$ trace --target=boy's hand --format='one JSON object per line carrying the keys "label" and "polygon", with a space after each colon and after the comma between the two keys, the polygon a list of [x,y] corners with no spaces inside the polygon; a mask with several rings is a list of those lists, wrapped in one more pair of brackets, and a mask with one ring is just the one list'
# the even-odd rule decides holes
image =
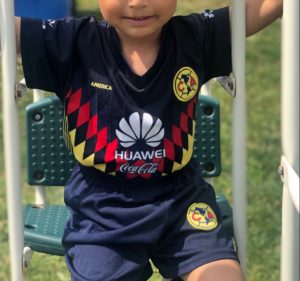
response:
{"label": "boy's hand", "polygon": [[256,33],[261,30],[274,21],[278,18],[282,16],[283,6],[283,0],[246,0],[246,36],[250,36]]}

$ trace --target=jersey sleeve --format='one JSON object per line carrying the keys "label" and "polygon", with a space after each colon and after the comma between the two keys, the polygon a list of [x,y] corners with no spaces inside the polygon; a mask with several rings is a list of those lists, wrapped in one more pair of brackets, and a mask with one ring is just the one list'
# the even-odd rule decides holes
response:
{"label": "jersey sleeve", "polygon": [[198,29],[199,35],[198,34],[200,51],[202,55],[205,70],[203,75],[205,75],[204,80],[207,81],[214,77],[225,76],[229,75],[232,70],[231,41],[230,26],[229,9],[230,8],[226,7],[212,11],[206,11],[200,14],[196,14],[192,15],[193,19],[196,23],[196,28]]}
{"label": "jersey sleeve", "polygon": [[66,19],[54,21],[52,20],[41,20],[22,18],[21,23],[21,50],[23,69],[26,83],[29,88],[35,88],[56,93],[61,99],[66,92],[69,82],[72,69],[76,63],[76,42],[78,39],[78,34],[82,28],[84,20]]}

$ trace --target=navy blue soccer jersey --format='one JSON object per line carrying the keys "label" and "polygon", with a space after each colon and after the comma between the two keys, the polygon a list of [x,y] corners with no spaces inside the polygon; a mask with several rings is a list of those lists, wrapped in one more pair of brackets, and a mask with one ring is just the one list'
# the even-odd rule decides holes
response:
{"label": "navy blue soccer jersey", "polygon": [[119,40],[115,29],[106,22],[98,21],[94,18],[53,20],[45,21],[22,19],[21,32],[21,47],[23,67],[28,87],[55,92],[64,103],[69,135],[74,155],[81,165],[92,167],[109,174],[130,179],[139,177],[149,178],[167,175],[183,168],[192,158],[195,127],[195,111],[200,87],[213,77],[228,75],[231,71],[231,57],[229,16],[228,7],[214,11],[174,17],[164,26],[161,36],[161,45],[157,59],[151,68],[142,76],[137,75],[132,71],[123,57]]}

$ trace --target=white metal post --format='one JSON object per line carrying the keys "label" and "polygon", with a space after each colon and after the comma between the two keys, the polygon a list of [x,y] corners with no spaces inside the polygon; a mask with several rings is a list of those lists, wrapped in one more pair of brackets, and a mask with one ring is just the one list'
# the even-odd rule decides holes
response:
{"label": "white metal post", "polygon": [[4,139],[5,172],[6,180],[6,189],[9,233],[10,262],[11,270],[11,281],[19,281],[23,280],[22,265],[22,254],[24,245],[23,230],[23,215],[22,204],[21,181],[20,141],[17,108],[15,100],[16,58],[16,45],[14,15],[13,1],[1,0],[0,11],[1,42],[2,58],[3,90],[3,117]]}
{"label": "white metal post", "polygon": [[232,32],[232,36],[233,72],[236,79],[236,97],[233,102],[233,127],[232,146],[233,156],[232,154],[233,169],[232,173],[233,179],[233,217],[234,231],[238,247],[238,253],[242,267],[246,274],[247,252],[247,205],[246,194],[247,188],[246,163],[247,159],[246,140],[246,111],[245,68],[245,43],[246,39],[245,8],[245,0],[232,0],[232,20],[231,24]]}
{"label": "white metal post", "polygon": [[283,188],[282,215],[281,259],[281,281],[299,281],[299,0],[289,0],[284,2],[284,8],[282,24],[282,118],[282,146],[283,154],[281,164],[281,171],[284,184]]}

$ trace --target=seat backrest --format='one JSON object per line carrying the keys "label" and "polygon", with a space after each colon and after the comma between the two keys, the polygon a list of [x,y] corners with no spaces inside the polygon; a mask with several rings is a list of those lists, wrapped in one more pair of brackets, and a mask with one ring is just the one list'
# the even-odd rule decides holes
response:
{"label": "seat backrest", "polygon": [[[67,148],[64,141],[63,130],[64,108],[62,102],[55,96],[51,96],[29,105],[26,109],[27,137],[27,168],[28,182],[30,185],[61,186],[65,185],[75,164],[75,160],[72,154]],[[212,177],[217,176],[221,173],[220,154],[220,127],[219,102],[213,98],[208,96],[200,96],[197,112],[195,141],[193,157],[199,159],[201,167],[201,172],[203,177]]]}
{"label": "seat backrest", "polygon": [[65,185],[75,164],[75,160],[73,155],[66,147],[63,134],[64,118],[64,108],[62,103],[57,97],[53,96],[54,97],[48,97],[27,106],[26,110],[27,138],[27,168],[28,184],[33,185],[58,186]]}
{"label": "seat backrest", "polygon": [[220,138],[220,106],[219,101],[212,97],[208,96],[200,95],[199,97],[197,110],[196,115],[196,127],[194,149],[194,157],[200,160],[201,172],[202,177],[215,177],[220,175],[221,171],[221,161]]}

